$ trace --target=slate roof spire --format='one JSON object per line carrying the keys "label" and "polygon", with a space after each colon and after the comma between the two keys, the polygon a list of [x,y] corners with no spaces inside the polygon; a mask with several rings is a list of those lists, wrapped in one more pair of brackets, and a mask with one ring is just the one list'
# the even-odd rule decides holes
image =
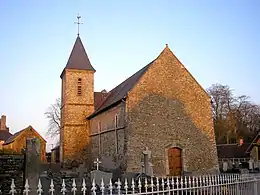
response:
{"label": "slate roof spire", "polygon": [[66,68],[71,69],[88,70],[95,71],[95,70],[92,66],[89,59],[82,42],[79,35],[77,38],[71,53],[67,63]]}
{"label": "slate roof spire", "polygon": [[83,70],[96,71],[91,64],[91,63],[86,52],[82,42],[80,36],[77,36],[75,43],[72,50],[69,58],[67,62],[66,66],[63,71],[61,75],[62,78],[65,69],[72,69]]}

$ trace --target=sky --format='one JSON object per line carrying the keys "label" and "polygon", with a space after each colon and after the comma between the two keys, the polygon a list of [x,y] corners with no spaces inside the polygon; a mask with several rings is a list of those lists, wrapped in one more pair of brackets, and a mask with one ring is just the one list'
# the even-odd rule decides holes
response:
{"label": "sky", "polygon": [[202,86],[205,89],[216,83],[227,85],[234,89],[236,95],[248,95],[254,103],[260,104],[260,65],[259,61],[260,49],[260,1],[224,0],[200,0],[196,1],[158,0],[138,0],[124,1],[118,0],[102,1],[98,0],[94,1],[87,0],[77,1],[38,1],[28,0],[23,1],[13,0],[9,1],[0,1],[0,88],[1,92],[0,99],[0,114],[7,115],[7,124],[13,134],[31,124],[41,135],[47,139],[48,120],[44,117],[44,113],[50,104],[54,103],[56,98],[60,97],[61,91],[61,80],[59,76],[66,64],[77,35],[77,27],[74,23],[78,12],[82,17],[80,28],[80,36],[93,66],[96,70],[95,77],[95,91],[110,90],[157,57],[167,43],[172,51]]}

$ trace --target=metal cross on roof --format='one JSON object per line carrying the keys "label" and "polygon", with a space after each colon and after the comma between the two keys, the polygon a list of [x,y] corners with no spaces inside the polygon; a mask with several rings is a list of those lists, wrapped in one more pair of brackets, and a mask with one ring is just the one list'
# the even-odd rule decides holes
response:
{"label": "metal cross on roof", "polygon": [[79,37],[79,25],[82,24],[84,24],[80,22],[81,17],[78,13],[77,20],[79,21],[75,22],[74,23],[78,25],[78,34],[77,34]]}
{"label": "metal cross on roof", "polygon": [[96,163],[96,167],[97,169],[95,170],[99,170],[99,164],[101,164],[101,162],[98,157],[95,162],[94,160],[95,165]]}

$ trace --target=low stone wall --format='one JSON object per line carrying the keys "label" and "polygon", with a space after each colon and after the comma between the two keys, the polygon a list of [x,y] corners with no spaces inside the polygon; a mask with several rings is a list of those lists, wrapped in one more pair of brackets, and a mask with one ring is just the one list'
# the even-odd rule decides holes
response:
{"label": "low stone wall", "polygon": [[20,194],[23,188],[24,184],[24,155],[0,155],[0,190],[1,190],[3,194],[8,194],[10,190],[10,186],[13,178],[15,180],[15,184],[16,188],[18,194]]}

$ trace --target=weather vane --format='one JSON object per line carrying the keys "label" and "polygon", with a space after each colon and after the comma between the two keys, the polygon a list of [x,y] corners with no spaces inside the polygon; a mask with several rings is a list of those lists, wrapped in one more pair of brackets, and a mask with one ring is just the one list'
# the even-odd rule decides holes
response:
{"label": "weather vane", "polygon": [[81,17],[78,13],[77,20],[79,21],[75,22],[74,23],[78,25],[78,34],[77,34],[79,37],[79,25],[82,24],[84,24],[80,22]]}

